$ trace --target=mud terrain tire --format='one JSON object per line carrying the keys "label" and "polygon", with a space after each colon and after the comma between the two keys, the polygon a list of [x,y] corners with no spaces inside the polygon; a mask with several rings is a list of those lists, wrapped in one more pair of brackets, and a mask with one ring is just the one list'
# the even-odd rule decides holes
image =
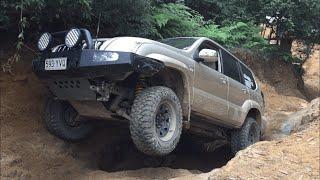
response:
{"label": "mud terrain tire", "polygon": [[260,126],[257,121],[253,118],[248,116],[243,125],[240,129],[235,130],[231,132],[231,151],[234,155],[235,154],[239,151],[259,141],[261,132]]}
{"label": "mud terrain tire", "polygon": [[155,86],[144,89],[136,98],[132,107],[131,113],[130,130],[133,141],[137,148],[144,153],[148,155],[155,156],[163,156],[168,154],[174,150],[177,145],[179,141],[182,129],[182,111],[179,99],[175,93],[170,89],[166,87],[159,86]]}
{"label": "mud terrain tire", "polygon": [[[91,133],[93,128],[92,124],[86,122],[79,119],[79,121],[75,122],[75,117],[76,118],[80,118],[77,112],[68,102],[64,101],[54,100],[51,98],[49,98],[46,103],[45,110],[45,115],[44,122],[46,127],[50,133],[64,140],[69,141],[77,141],[81,140],[85,138]],[[76,123],[72,125],[71,126],[67,121]]]}

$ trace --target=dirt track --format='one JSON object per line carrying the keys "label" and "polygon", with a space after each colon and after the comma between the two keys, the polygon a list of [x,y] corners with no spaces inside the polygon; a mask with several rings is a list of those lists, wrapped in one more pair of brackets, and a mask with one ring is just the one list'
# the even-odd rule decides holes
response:
{"label": "dirt track", "polygon": [[[198,154],[187,154],[173,158],[173,162],[169,163],[168,167],[156,168],[145,168],[154,166],[150,160],[144,161],[146,157],[134,151],[125,153],[132,162],[124,160],[112,173],[101,171],[97,165],[97,161],[100,150],[113,141],[126,141],[128,137],[128,131],[124,128],[107,123],[101,123],[95,135],[86,141],[78,144],[72,144],[64,142],[50,135],[45,129],[42,123],[42,110],[43,102],[47,95],[47,91],[32,74],[30,68],[30,62],[23,61],[15,67],[22,73],[12,76],[2,73],[0,78],[1,100],[1,179],[68,179],[77,177],[88,178],[114,178],[137,179],[151,179],[155,178],[166,179],[185,176],[198,178],[202,177],[206,179],[209,175],[214,178],[223,179],[231,177],[240,178],[281,178],[288,177],[314,178],[319,177],[319,166],[316,165],[319,160],[319,140],[318,136],[319,130],[319,118],[303,131],[283,140],[259,143],[241,152],[224,167],[213,171],[209,174],[200,174],[203,172],[207,172],[211,169],[223,166],[229,159],[225,153],[221,160],[216,158],[222,155],[217,152],[212,154],[200,155],[204,159],[198,158]],[[308,106],[305,96],[298,89],[299,79],[293,73],[292,67],[280,61],[268,62],[258,62],[248,56],[246,61],[259,78],[267,100],[267,110],[266,114],[270,122],[267,134],[265,138],[269,140],[283,137],[278,134],[280,124],[288,118],[290,113],[296,112]],[[230,173],[234,168],[240,166],[247,169],[234,174]],[[304,167],[299,173],[293,170]],[[127,170],[141,168],[137,170]],[[282,169],[279,167],[287,167]]]}

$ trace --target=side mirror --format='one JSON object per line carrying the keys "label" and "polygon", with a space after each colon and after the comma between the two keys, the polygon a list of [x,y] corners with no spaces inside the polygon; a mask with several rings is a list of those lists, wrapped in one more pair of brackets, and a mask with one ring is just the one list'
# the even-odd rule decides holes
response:
{"label": "side mirror", "polygon": [[219,58],[219,55],[217,51],[216,50],[208,49],[202,49],[199,53],[199,58],[203,59],[205,62],[209,62],[214,63],[212,62],[217,62]]}

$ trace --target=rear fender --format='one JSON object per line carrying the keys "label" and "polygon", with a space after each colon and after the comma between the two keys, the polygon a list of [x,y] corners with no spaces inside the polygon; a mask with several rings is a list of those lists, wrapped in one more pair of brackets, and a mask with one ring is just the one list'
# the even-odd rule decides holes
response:
{"label": "rear fender", "polygon": [[236,122],[235,126],[238,128],[240,128],[246,119],[248,114],[251,109],[257,109],[260,113],[261,117],[263,114],[263,112],[261,106],[256,102],[252,100],[246,100],[242,106],[242,111],[240,116],[239,121]]}

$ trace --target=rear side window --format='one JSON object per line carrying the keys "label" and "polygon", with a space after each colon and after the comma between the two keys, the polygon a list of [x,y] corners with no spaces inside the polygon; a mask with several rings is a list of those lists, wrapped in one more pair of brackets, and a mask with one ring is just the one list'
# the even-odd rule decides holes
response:
{"label": "rear side window", "polygon": [[243,78],[243,84],[250,88],[254,90],[256,89],[256,86],[255,81],[252,74],[250,70],[241,63],[240,64],[242,70]]}
{"label": "rear side window", "polygon": [[225,52],[223,52],[223,70],[224,74],[233,79],[239,82],[241,82],[240,74],[238,66],[238,61],[233,57],[229,54]]}

